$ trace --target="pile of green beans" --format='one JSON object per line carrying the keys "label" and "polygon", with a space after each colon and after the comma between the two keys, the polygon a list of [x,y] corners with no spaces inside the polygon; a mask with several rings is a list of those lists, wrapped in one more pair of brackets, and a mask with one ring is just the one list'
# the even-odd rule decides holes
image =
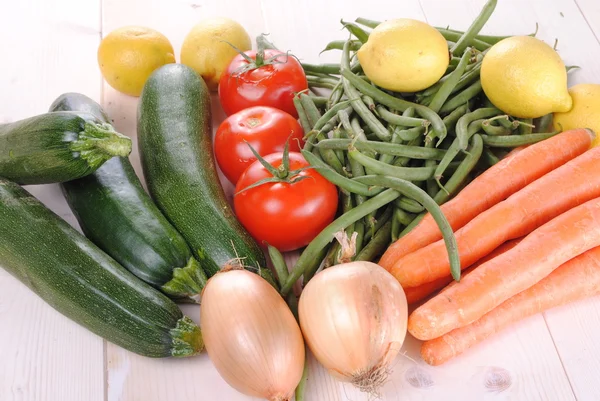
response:
{"label": "pile of green beans", "polygon": [[551,115],[534,121],[516,119],[495,108],[483,93],[480,78],[482,60],[490,47],[506,37],[478,34],[496,7],[496,0],[489,0],[471,26],[463,32],[442,28],[436,28],[447,39],[451,61],[446,74],[432,86],[414,94],[395,93],[376,87],[365,75],[355,55],[360,46],[368,41],[370,30],[378,26],[380,22],[362,18],[342,23],[352,36],[350,40],[329,42],[325,50],[342,50],[340,62],[320,65],[303,64],[310,88],[308,92],[298,94],[294,100],[306,138],[306,144],[302,152],[306,160],[340,191],[340,216],[328,226],[305,248],[295,266],[281,285],[281,292],[285,297],[299,277],[309,280],[325,259],[325,267],[337,263],[340,246],[334,239],[335,233],[344,229],[349,236],[356,231],[357,237],[354,260],[376,260],[392,242],[409,232],[428,211],[440,227],[448,251],[452,275],[457,281],[460,276],[460,262],[453,232],[439,206],[448,200],[480,173],[501,160],[511,148],[532,144],[556,134],[548,131],[551,124]]}

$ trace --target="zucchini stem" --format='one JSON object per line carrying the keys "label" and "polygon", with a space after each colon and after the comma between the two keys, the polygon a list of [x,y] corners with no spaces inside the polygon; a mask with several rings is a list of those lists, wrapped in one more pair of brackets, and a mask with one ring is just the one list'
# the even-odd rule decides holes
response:
{"label": "zucchini stem", "polygon": [[88,164],[91,168],[96,169],[101,166],[104,162],[115,156],[124,157],[128,156],[131,152],[132,148],[132,143],[130,138],[117,132],[108,124],[87,123],[87,121],[84,126],[84,130],[80,132],[77,139],[71,143],[70,149],[75,152],[79,152],[82,159],[86,160]]}
{"label": "zucchini stem", "polygon": [[183,357],[192,356],[202,352],[204,348],[204,344],[200,329],[189,317],[185,316],[179,319],[175,328],[170,330],[170,333],[172,337],[172,343],[171,354],[175,357]]}
{"label": "zucchini stem", "polygon": [[181,298],[188,298],[196,303],[200,303],[200,295],[207,282],[207,278],[198,261],[193,257],[191,257],[186,266],[173,269],[173,278],[161,287],[161,291],[174,297]]}

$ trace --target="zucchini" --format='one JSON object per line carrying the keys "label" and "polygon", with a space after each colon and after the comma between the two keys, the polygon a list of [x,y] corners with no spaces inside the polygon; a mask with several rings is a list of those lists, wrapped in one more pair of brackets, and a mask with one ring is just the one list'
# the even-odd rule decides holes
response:
{"label": "zucchini", "polygon": [[118,133],[109,125],[98,122],[92,114],[71,112],[45,113],[44,114],[11,123],[0,125],[0,176],[21,184],[42,184],[68,181],[88,175],[114,156],[127,156],[131,151],[131,139]]}
{"label": "zucchini", "polygon": [[0,265],[26,285],[59,312],[107,340],[133,352],[149,357],[190,356],[200,352],[203,346],[200,330],[189,318],[184,316],[175,303],[158,291],[138,279],[18,185],[4,179],[0,180]]}
{"label": "zucchini", "polygon": [[228,263],[240,259],[246,266],[258,269],[266,266],[263,252],[237,220],[226,198],[219,181],[212,150],[211,108],[209,92],[203,80],[189,67],[178,64],[170,64],[157,69],[147,81],[142,92],[138,109],[138,143],[142,165],[150,194],[160,209],[184,237],[207,274],[211,276]]}
{"label": "zucchini", "polygon": [[[204,272],[192,254],[185,240],[167,220],[145,192],[128,158],[115,157],[108,161],[92,174],[83,178],[61,184],[66,199],[85,235],[93,242],[136,276],[175,299],[198,301],[206,280]],[[67,93],[58,97],[50,107],[50,111],[71,111],[89,112],[101,121],[108,124],[110,120],[99,104],[84,95],[76,93]]]}

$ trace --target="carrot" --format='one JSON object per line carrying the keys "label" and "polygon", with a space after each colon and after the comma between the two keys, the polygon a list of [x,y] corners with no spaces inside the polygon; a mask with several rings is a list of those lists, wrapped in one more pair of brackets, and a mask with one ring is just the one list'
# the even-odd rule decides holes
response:
{"label": "carrot", "polygon": [[[518,151],[514,150],[498,163],[483,173],[468,185],[452,200],[442,205],[441,209],[454,230],[459,229],[482,212],[488,209],[542,176],[583,153],[588,149],[594,136],[590,130],[577,129],[564,132],[553,137]],[[388,270],[402,257],[442,238],[441,232],[429,213],[413,230],[390,246],[379,261],[380,265]]]}
{"label": "carrot", "polygon": [[[445,287],[450,284],[451,286],[453,280],[451,275],[450,275],[416,287],[409,287],[404,289],[407,300],[410,305],[426,298],[438,290]],[[472,265],[465,269],[462,275],[463,277],[475,268],[497,256],[511,249],[520,242],[521,239],[514,239],[503,244],[487,255]]]}
{"label": "carrot", "polygon": [[[562,213],[586,201],[600,196],[600,175],[597,170],[600,163],[600,148],[594,148],[540,178],[518,192],[479,215],[455,233],[461,266],[468,266],[487,254],[507,240],[525,235]],[[451,272],[446,248],[443,241],[437,241],[401,258],[390,271],[404,287],[417,286],[445,276]]]}
{"label": "carrot", "polygon": [[452,330],[472,323],[509,298],[529,288],[545,277],[562,264],[588,250],[600,245],[600,198],[595,198],[562,214],[539,228],[526,237],[512,249],[480,266],[456,284],[434,297],[418,308],[409,316],[408,329],[411,334],[420,340],[429,340],[444,335]]}
{"label": "carrot", "polygon": [[528,289],[510,298],[471,324],[454,330],[440,337],[424,342],[421,348],[421,356],[429,365],[439,365],[462,353],[474,345],[481,342],[512,324],[533,315],[555,307],[600,294],[600,247],[596,247],[563,264],[539,282]]}

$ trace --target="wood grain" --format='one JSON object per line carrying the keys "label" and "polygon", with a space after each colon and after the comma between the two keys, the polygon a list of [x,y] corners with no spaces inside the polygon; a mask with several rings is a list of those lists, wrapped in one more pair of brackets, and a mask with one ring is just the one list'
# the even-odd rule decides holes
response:
{"label": "wood grain", "polygon": [[[100,36],[100,1],[63,0],[50,2],[30,1],[0,2],[0,34],[3,38],[1,44],[0,83],[2,95],[0,99],[0,122],[12,121],[45,112],[59,94],[69,91],[81,91],[99,100],[101,78],[96,66],[95,55]],[[104,401],[104,355],[103,340],[62,316],[4,270],[0,269],[0,367],[0,401],[82,401]],[[60,193],[57,185],[27,188],[58,214],[74,225],[74,219]],[[0,227],[4,231],[10,227]]]}
{"label": "wood grain", "polygon": [[[84,0],[0,2],[0,33],[5,38],[0,45],[0,54],[11,56],[11,62],[0,63],[0,89],[0,122],[11,121],[45,111],[54,98],[65,91],[78,91],[102,102],[118,130],[134,139],[133,165],[141,176],[141,170],[137,153],[135,117],[138,99],[120,94],[102,81],[96,62],[96,50],[101,36],[122,25],[144,25],[159,30],[171,40],[177,57],[185,35],[194,24],[210,16],[226,16],[241,22],[252,37],[267,32],[274,43],[306,62],[338,62],[339,51],[318,54],[330,40],[347,38],[338,19],[352,20],[359,16],[382,20],[399,17],[420,19],[436,25],[465,30],[482,7],[484,0],[406,0],[398,3],[381,0],[359,2],[303,0],[298,2],[269,0]],[[220,377],[205,355],[184,360],[143,358],[103,341],[55,312],[4,271],[0,270],[0,362],[0,401],[180,401],[253,400],[232,390]],[[600,375],[600,348],[595,340],[600,332],[600,299],[593,299],[535,316],[509,329],[441,367],[427,366],[419,357],[419,342],[409,336],[386,385],[381,391],[381,400],[600,400],[600,387],[595,379]],[[484,33],[497,34],[531,33],[539,22],[539,37],[551,44],[558,38],[558,49],[567,64],[583,67],[570,75],[570,84],[600,81],[599,6],[596,0],[571,0],[533,1],[502,0],[487,25]],[[311,356],[307,401],[370,400],[369,396],[333,379]],[[56,185],[28,188],[58,214],[77,226]],[[214,128],[225,117],[214,95],[213,110]],[[181,309],[193,319],[199,320],[199,307],[186,305]],[[286,254],[286,261],[292,267],[298,253]],[[222,179],[227,194],[231,196],[232,186]]]}

